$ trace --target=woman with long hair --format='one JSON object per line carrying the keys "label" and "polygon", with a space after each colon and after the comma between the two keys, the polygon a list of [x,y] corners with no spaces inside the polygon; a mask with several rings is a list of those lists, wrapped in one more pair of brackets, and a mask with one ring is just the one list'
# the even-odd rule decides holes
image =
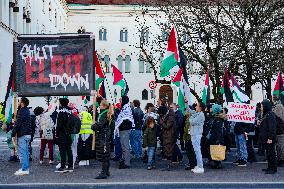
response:
{"label": "woman with long hair", "polygon": [[111,131],[110,124],[112,120],[113,110],[112,104],[111,106],[110,103],[105,100],[103,100],[100,104],[100,113],[98,117],[98,121],[93,125],[92,124],[92,128],[96,133],[96,159],[101,162],[102,162],[102,168],[101,173],[95,178],[98,179],[106,179],[110,174],[109,170],[110,164],[110,151],[111,135]]}

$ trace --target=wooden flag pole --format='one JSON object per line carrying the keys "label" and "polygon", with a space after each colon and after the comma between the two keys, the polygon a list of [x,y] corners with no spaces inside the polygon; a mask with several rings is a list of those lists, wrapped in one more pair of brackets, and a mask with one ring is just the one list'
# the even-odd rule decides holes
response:
{"label": "wooden flag pole", "polygon": [[[97,94],[95,90],[94,89],[91,93],[93,98],[93,124],[97,123],[96,122],[96,100]],[[92,148],[93,152],[95,150],[96,142],[96,138],[95,131],[93,131],[93,137],[92,144]]]}

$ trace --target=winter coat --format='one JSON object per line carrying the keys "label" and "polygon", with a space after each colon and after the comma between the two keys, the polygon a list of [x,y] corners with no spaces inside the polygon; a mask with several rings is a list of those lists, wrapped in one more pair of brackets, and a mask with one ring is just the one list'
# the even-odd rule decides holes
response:
{"label": "winter coat", "polygon": [[140,107],[136,107],[135,109],[134,107],[133,114],[135,126],[135,130],[141,130],[143,125],[143,120],[144,114]]}
{"label": "winter coat", "polygon": [[93,125],[92,126],[92,130],[94,130],[96,134],[96,159],[101,162],[106,161],[110,159],[110,152],[111,134],[111,129],[109,125],[109,122],[107,118],[107,111],[103,111],[100,115],[98,121],[98,122]]}
{"label": "winter coat", "polygon": [[284,107],[280,101],[277,101],[274,106],[272,110],[275,114],[277,116],[283,120],[284,120]]}
{"label": "winter coat", "polygon": [[190,132],[191,136],[200,135],[202,135],[203,131],[203,128],[205,120],[205,116],[203,112],[190,111],[191,115],[192,114],[189,120],[191,125],[191,129]]}
{"label": "winter coat", "polygon": [[164,155],[166,158],[170,158],[172,156],[174,148],[176,141],[176,124],[175,115],[174,111],[170,110],[165,116],[164,118],[159,121],[161,121],[162,131],[162,135],[163,149]]}
{"label": "winter coat", "polygon": [[234,131],[235,135],[242,135],[246,132],[247,133],[251,132],[250,131],[251,124],[249,123],[247,123],[237,122],[234,127]]}
{"label": "winter coat", "polygon": [[157,145],[157,129],[155,126],[152,128],[147,127],[144,133],[143,138],[143,147],[156,147]]}
{"label": "winter coat", "polygon": [[60,145],[61,144],[72,144],[72,140],[70,132],[68,127],[67,126],[68,118],[71,113],[71,111],[69,107],[60,107],[58,111],[57,121],[56,128],[56,143]]}
{"label": "winter coat", "polygon": [[275,115],[272,111],[272,107],[270,103],[266,101],[265,101],[261,104],[263,104],[263,117],[260,124],[259,131],[259,141],[262,143],[266,143],[268,139],[272,140],[274,144],[276,141],[276,124],[277,124]]}
{"label": "winter coat", "polygon": [[209,139],[210,145],[217,145],[219,144],[224,145],[224,136],[225,132],[224,123],[224,114],[220,114],[216,116],[215,116],[211,122],[209,123],[211,124],[210,128],[210,135]]}
{"label": "winter coat", "polygon": [[17,137],[21,137],[25,135],[31,135],[32,133],[31,122],[31,118],[29,109],[26,107],[22,107],[18,112],[16,121],[14,127],[12,131],[12,137],[15,137],[17,134]]}

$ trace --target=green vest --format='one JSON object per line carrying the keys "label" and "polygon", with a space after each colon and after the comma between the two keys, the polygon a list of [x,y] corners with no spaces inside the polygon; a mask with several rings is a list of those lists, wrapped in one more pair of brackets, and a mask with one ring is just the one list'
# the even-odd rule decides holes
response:
{"label": "green vest", "polygon": [[92,123],[92,115],[89,113],[85,111],[84,111],[79,114],[82,116],[82,120],[81,123],[82,121],[80,132],[80,134],[93,134],[93,130],[91,129]]}

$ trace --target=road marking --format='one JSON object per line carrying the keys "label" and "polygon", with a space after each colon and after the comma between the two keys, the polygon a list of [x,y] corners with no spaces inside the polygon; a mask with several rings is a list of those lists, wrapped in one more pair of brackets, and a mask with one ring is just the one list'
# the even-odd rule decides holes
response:
{"label": "road marking", "polygon": [[150,182],[113,182],[89,183],[27,183],[7,184],[0,184],[0,186],[6,186],[4,185],[15,186],[29,186],[44,185],[48,186],[51,185],[76,185],[74,186],[81,185],[87,186],[90,185],[97,185],[101,186],[106,185],[139,185],[143,184],[147,185],[152,184],[156,185],[181,184],[195,184],[200,185],[200,184],[204,185],[204,184],[208,185],[212,184],[225,185],[284,185],[284,182],[156,182],[152,181]]}

